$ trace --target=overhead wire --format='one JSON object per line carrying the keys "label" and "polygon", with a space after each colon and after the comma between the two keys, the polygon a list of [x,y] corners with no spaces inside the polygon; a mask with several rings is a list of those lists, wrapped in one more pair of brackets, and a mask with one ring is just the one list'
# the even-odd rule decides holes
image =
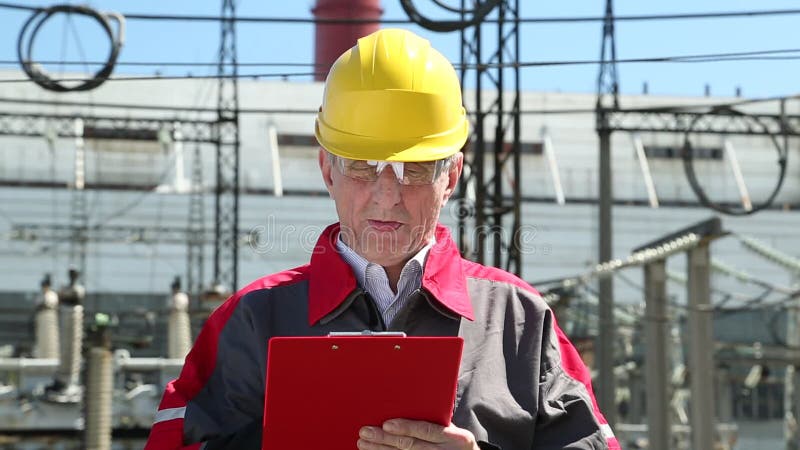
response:
{"label": "overhead wire", "polygon": [[[90,228],[99,228],[120,217],[124,216],[130,212],[143,201],[152,194],[154,190],[146,190],[123,206],[117,209],[113,212],[98,220],[93,224],[88,227]],[[159,176],[157,186],[163,184],[169,176],[172,168],[169,161],[172,161],[175,157],[174,153],[168,162],[167,161],[166,167]]]}
{"label": "overhead wire", "polygon": [[[17,39],[17,57],[23,70],[33,82],[45,89],[57,92],[88,91],[98,87],[110,77],[124,40],[124,18],[117,13],[101,13],[87,6],[63,4],[44,8],[37,8],[27,21],[23,25]],[[56,14],[67,14],[69,24],[71,25],[71,15],[76,14],[86,16],[94,20],[99,24],[111,43],[107,60],[97,72],[87,79],[83,78],[75,80],[63,79],[59,80],[55,79],[42,69],[40,64],[34,61],[33,54],[34,42],[43,25]],[[116,37],[108,19],[116,19],[118,32]],[[72,86],[61,84],[65,81],[78,81],[79,84]],[[78,39],[80,52],[83,56],[82,48]]]}
{"label": "overhead wire", "polygon": [[[616,63],[627,64],[650,63],[709,63],[756,60],[761,60],[772,53],[800,52],[800,49],[782,49],[751,52],[720,53],[712,54],[688,55],[619,59]],[[233,75],[137,75],[114,77],[109,77],[104,81],[120,81],[125,82],[136,81],[207,79],[215,79],[230,78],[245,79],[278,78],[285,79],[297,77],[312,77],[326,74],[322,72],[277,72],[269,73],[264,72]],[[594,65],[601,63],[596,60],[564,60],[560,61],[535,61],[499,64],[495,63],[461,65],[457,64],[453,67],[465,69],[486,68],[531,68],[561,66]],[[265,66],[280,67],[296,66],[301,67],[315,66],[311,64],[305,65],[301,63],[249,63],[251,67]],[[67,77],[58,79],[52,79],[53,82],[86,82],[87,78],[79,77]],[[21,79],[9,78],[0,80],[0,84],[27,83],[33,81],[28,78]],[[770,60],[800,60],[800,54],[780,56],[772,55]],[[151,66],[170,66],[207,65],[203,63],[155,63]],[[0,64],[10,64],[9,60],[3,60]],[[147,64],[141,63],[134,63],[142,66]]]}
{"label": "overhead wire", "polygon": [[[793,14],[799,14],[800,10],[774,10],[772,11],[754,11],[689,14],[654,15],[642,16],[615,16],[616,21],[633,20],[657,20],[661,19],[734,17]],[[675,57],[649,58],[641,58],[617,61],[620,62],[698,62],[727,61],[751,58],[764,58],[768,55],[755,55],[759,52],[742,52],[735,54],[700,55],[691,55]],[[519,63],[523,67],[530,67],[550,65],[585,64],[596,64],[598,61],[550,61],[548,62],[541,62]],[[522,21],[556,22],[571,21],[601,21],[603,17],[574,17],[567,18],[522,19]],[[217,76],[199,77],[189,76],[185,77],[140,77],[118,78],[123,81],[157,79],[218,78]],[[162,19],[175,18],[179,16],[162,16],[126,14],[127,18],[150,19]],[[290,21],[294,20],[281,18],[236,18],[240,21]],[[267,74],[241,75],[240,78],[276,76],[286,77],[302,75],[286,73],[284,74]],[[0,7],[4,7],[37,11],[43,8],[29,7],[0,3]],[[768,56],[777,59],[796,59],[800,56]],[[317,19],[298,19],[298,21],[317,23],[326,22]],[[215,18],[204,16],[199,20],[221,20],[221,18]],[[0,80],[0,82],[13,82],[16,80]],[[181,19],[187,19],[193,16],[180,16]]]}
{"label": "overhead wire", "polygon": [[798,258],[778,250],[752,237],[737,233],[734,233],[734,235],[746,249],[767,260],[780,266],[787,271],[796,276],[800,275],[800,258]]}
{"label": "overhead wire", "polygon": [[[201,113],[217,113],[217,108],[206,108],[187,106],[151,105],[95,102],[91,104],[80,102],[69,102],[50,100],[46,100],[0,97],[0,103],[26,104],[37,105],[53,105],[79,107],[90,107],[133,110],[144,110]],[[240,114],[318,114],[318,109],[292,109],[270,108],[240,108]],[[521,110],[520,114],[595,114],[595,108],[562,108],[557,109],[541,109]],[[0,111],[0,117],[6,112]],[[467,114],[471,114],[468,110]]]}
{"label": "overhead wire", "polygon": [[[476,2],[474,8],[455,8],[438,1],[434,0],[436,4],[442,8],[459,14],[460,20],[450,20],[432,19],[420,13],[412,0],[400,0],[401,6],[411,21],[416,24],[426,29],[437,32],[449,32],[463,30],[469,27],[474,26],[486,21],[487,16],[493,11],[500,2],[500,0],[485,0],[481,2]],[[468,14],[471,18],[467,19]]]}
{"label": "overhead wire", "polygon": [[[76,107],[91,107],[117,109],[166,111],[186,112],[199,113],[204,112],[217,114],[217,108],[203,108],[198,106],[164,105],[149,105],[128,103],[92,102],[91,104],[83,102],[31,99],[27,98],[0,97],[0,103],[28,104],[33,105],[50,105]],[[626,108],[625,112],[652,111],[674,112],[696,110],[706,110],[713,107],[730,107],[743,106],[751,104],[800,98],[796,96],[782,96],[778,97],[762,97],[739,100],[716,104],[703,103],[691,104],[667,105],[644,108]],[[240,112],[244,114],[317,114],[317,109],[256,108],[240,108]],[[573,108],[539,109],[521,110],[520,114],[563,114],[596,113],[596,108]]]}
{"label": "overhead wire", "polygon": [[[103,218],[98,220],[93,226],[96,227],[101,227],[118,218],[124,216],[134,209],[143,201],[155,192],[155,190],[147,190],[139,195],[122,207],[107,215]],[[177,158],[174,152],[166,162],[165,167],[160,175],[156,184],[158,186],[164,183],[170,175],[173,164],[177,162]],[[206,85],[205,93],[195,97],[196,101],[201,102],[201,98],[207,99],[211,92],[209,85]],[[197,113],[198,109],[195,107],[187,107],[185,110]],[[124,108],[129,110],[131,105],[125,105]],[[105,106],[96,104],[93,106]],[[165,106],[164,109],[170,108]],[[159,215],[160,218],[160,210]]]}
{"label": "overhead wire", "polygon": [[[11,224],[15,223],[15,221],[11,216],[9,213],[2,209],[0,209],[0,219],[2,219]],[[5,200],[3,203],[5,204]]]}
{"label": "overhead wire", "polygon": [[[771,60],[800,60],[800,48],[790,48],[788,49],[777,49],[699,54],[644,57],[618,59],[616,63],[700,63],[757,60],[762,60],[767,57]],[[456,69],[535,67],[575,65],[597,65],[603,61],[593,60],[574,60],[532,61],[515,63],[453,64]],[[118,61],[116,66],[145,67],[203,67],[210,66],[217,67],[220,63],[211,63],[184,61]],[[237,62],[236,65],[242,67],[317,67],[328,66],[324,64],[295,62]],[[77,61],[49,60],[38,62],[42,64],[77,65],[100,65],[105,63],[100,61]],[[19,64],[17,60],[0,60],[0,64],[13,65]],[[245,78],[254,76],[252,75],[241,75]],[[190,74],[185,78],[194,78]],[[285,75],[278,73],[270,75]],[[286,75],[295,75],[289,72]],[[233,63],[224,63],[228,65]]]}
{"label": "overhead wire", "polygon": [[[722,299],[712,304],[714,311],[722,310],[724,305],[728,303],[731,300],[736,298],[745,303],[750,302],[756,303],[752,297],[729,292],[722,289],[711,287],[711,292],[716,294],[722,296]],[[619,271],[617,271],[613,274],[628,285],[640,291],[644,294],[645,292],[645,288],[632,280],[623,273]],[[670,305],[677,308],[685,310],[690,309],[689,305],[677,303],[675,300],[675,296],[670,296]],[[767,293],[770,293],[774,291],[772,288],[767,288]],[[760,298],[763,293],[756,298],[756,301],[760,301],[764,298]]]}
{"label": "overhead wire", "polygon": [[[262,78],[271,78],[310,77],[323,73],[309,72],[298,72],[296,73],[265,73],[233,75],[208,75],[162,76],[158,75],[152,76],[132,76],[108,78],[103,81],[121,81],[125,82],[130,81],[174,80],[203,79],[244,79],[251,78],[255,79]],[[0,84],[24,83],[31,82],[31,79],[0,79]],[[86,78],[80,77],[73,77],[71,78],[51,79],[55,82],[77,82],[86,81]]]}
{"label": "overhead wire", "polygon": [[[744,207],[732,207],[713,200],[708,195],[704,187],[700,183],[694,165],[694,152],[692,143],[690,139],[690,135],[695,127],[705,116],[697,115],[688,125],[685,133],[681,155],[685,174],[692,190],[700,203],[706,207],[728,215],[737,216],[748,216],[770,207],[778,195],[785,179],[788,163],[788,146],[781,146],[775,135],[767,132],[767,136],[770,140],[777,153],[778,175],[777,180],[766,199],[748,208]],[[710,109],[709,113],[724,114],[750,120],[758,127],[764,130],[768,130],[767,126],[758,118],[728,106],[715,106]]]}
{"label": "overhead wire", "polygon": [[713,270],[723,275],[735,278],[738,281],[745,284],[749,284],[763,288],[769,288],[776,292],[784,294],[790,294],[796,291],[795,289],[788,287],[779,285],[762,279],[749,274],[738,269],[730,266],[716,258],[712,258],[711,263]]}
{"label": "overhead wire", "polygon": [[[764,288],[762,292],[753,297],[742,294],[732,293],[719,288],[711,287],[711,292],[722,296],[722,300],[713,303],[713,310],[726,314],[744,311],[762,309],[780,306],[800,297],[800,288],[794,289],[789,289],[781,287],[749,275],[748,282]],[[578,287],[588,288],[591,277],[576,277],[569,277],[537,282],[535,285],[540,286],[557,285],[553,287],[542,292],[555,292],[561,289],[570,289]],[[645,294],[645,288],[632,280],[619,270],[613,270],[610,275],[618,278],[633,288]],[[689,305],[677,303],[671,296],[671,306],[684,310],[692,309]],[[771,294],[778,292],[786,295],[776,300],[767,302],[764,300]],[[729,307],[724,306],[735,298],[742,303]],[[686,284],[685,279],[675,280]]]}
{"label": "overhead wire", "polygon": [[[383,19],[332,19],[289,17],[270,17],[240,16],[232,19],[214,15],[151,14],[131,13],[123,13],[126,19],[135,20],[219,22],[225,20],[231,20],[241,23],[278,23],[317,24],[369,24],[373,23],[386,24],[408,24],[414,22],[410,19],[395,18]],[[774,9],[770,10],[728,11],[689,13],[641,14],[615,15],[615,21],[653,21],[676,20],[711,19],[752,18],[757,17],[796,15],[800,14],[800,9]],[[564,23],[601,22],[605,20],[605,16],[574,16],[570,17],[559,17],[519,18],[520,23]],[[0,2],[0,8],[11,9],[34,12],[45,8],[5,2]],[[493,23],[498,19],[484,18],[482,22]],[[491,3],[490,0],[482,3]]]}
{"label": "overhead wire", "polygon": [[[159,256],[159,251],[160,247],[156,244],[152,244],[150,247],[150,257],[149,284],[150,292],[154,291],[154,282],[156,274],[156,260],[160,259]],[[162,226],[163,198],[163,196],[158,196],[157,201],[157,211],[155,225],[158,227]]]}
{"label": "overhead wire", "polygon": [[[116,66],[164,66],[187,67],[217,67],[221,64],[217,62],[167,61],[117,61]],[[326,64],[305,63],[297,62],[237,62],[236,66],[253,67],[302,67],[329,66]],[[40,64],[50,64],[81,65],[85,64],[92,65],[100,65],[105,63],[101,61],[74,61],[52,60],[39,61]],[[16,65],[19,62],[15,60],[0,60],[0,64]],[[223,66],[231,65],[234,63],[224,61]]]}

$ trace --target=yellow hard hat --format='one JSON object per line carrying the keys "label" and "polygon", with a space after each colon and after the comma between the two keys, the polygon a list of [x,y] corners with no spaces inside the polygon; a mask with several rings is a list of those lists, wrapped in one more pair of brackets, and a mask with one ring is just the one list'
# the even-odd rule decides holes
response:
{"label": "yellow hard hat", "polygon": [[459,80],[451,63],[441,54],[430,46],[430,42],[406,30],[394,29],[383,29],[359,39],[357,45],[340,56],[331,68],[326,81],[323,102],[316,120],[315,134],[320,145],[333,154],[352,159],[394,161],[429,161],[445,158],[459,151],[468,137],[469,125],[462,103]]}

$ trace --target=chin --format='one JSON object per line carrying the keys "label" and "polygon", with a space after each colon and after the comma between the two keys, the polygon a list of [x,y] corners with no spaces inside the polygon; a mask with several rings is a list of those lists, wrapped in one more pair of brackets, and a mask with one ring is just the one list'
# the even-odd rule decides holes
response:
{"label": "chin", "polygon": [[373,263],[380,265],[384,267],[391,267],[396,265],[401,264],[405,261],[405,257],[401,256],[397,254],[388,255],[384,254],[371,254],[364,258]]}

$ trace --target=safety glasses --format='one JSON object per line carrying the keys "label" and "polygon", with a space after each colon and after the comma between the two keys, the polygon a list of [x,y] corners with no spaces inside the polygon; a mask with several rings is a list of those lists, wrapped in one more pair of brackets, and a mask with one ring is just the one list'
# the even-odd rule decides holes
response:
{"label": "safety glasses", "polygon": [[399,162],[358,160],[346,158],[328,153],[332,164],[336,166],[341,173],[347,177],[358,180],[372,182],[376,181],[384,169],[390,165],[399,183],[403,185],[430,185],[449,167],[452,157],[433,161],[419,162]]}

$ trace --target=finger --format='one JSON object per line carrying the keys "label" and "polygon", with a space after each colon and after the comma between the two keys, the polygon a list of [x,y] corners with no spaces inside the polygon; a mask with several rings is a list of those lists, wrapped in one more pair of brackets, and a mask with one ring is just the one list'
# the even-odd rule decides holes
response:
{"label": "finger", "polygon": [[429,448],[433,448],[440,444],[445,444],[454,445],[460,448],[472,448],[477,444],[474,435],[468,430],[460,428],[451,423],[446,427],[433,423],[422,421],[416,421],[405,419],[393,419],[384,423],[383,428],[385,431],[396,434],[411,436],[416,439],[414,449],[424,450]]}
{"label": "finger", "polygon": [[360,450],[397,450],[397,447],[388,446],[381,444],[361,439],[360,438],[357,442],[357,448]]}
{"label": "finger", "polygon": [[416,421],[405,419],[393,419],[383,423],[383,430],[388,433],[396,435],[408,436],[432,443],[442,443],[448,441],[448,436],[445,432],[445,427],[430,422],[422,421]]}
{"label": "finger", "polygon": [[414,446],[415,440],[412,436],[394,434],[387,432],[380,428],[374,427],[362,427],[359,432],[359,436],[364,442],[389,446],[393,449],[408,450],[419,450],[419,448]]}

